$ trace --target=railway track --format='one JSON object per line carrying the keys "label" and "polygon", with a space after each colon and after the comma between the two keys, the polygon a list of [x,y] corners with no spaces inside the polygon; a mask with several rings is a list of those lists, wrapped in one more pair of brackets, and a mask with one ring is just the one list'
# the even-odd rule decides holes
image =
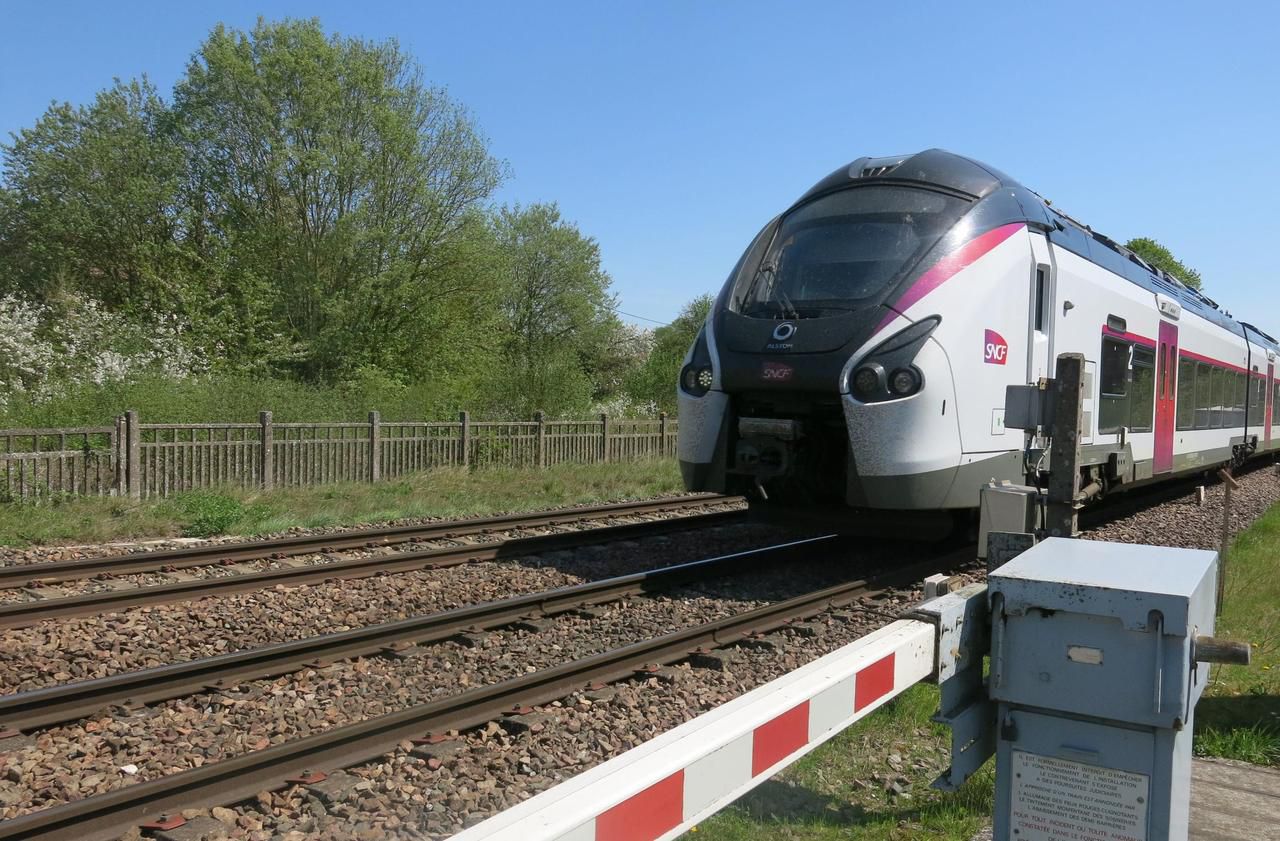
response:
{"label": "railway track", "polygon": [[542,511],[405,526],[393,526],[326,534],[316,534],[147,552],[128,553],[89,559],[0,566],[0,589],[22,588],[33,582],[46,584],[93,577],[152,572],[164,572],[191,567],[238,563],[267,559],[281,559],[315,553],[329,553],[357,549],[373,549],[402,543],[454,539],[473,535],[532,528],[548,527],[620,517],[682,512],[719,504],[738,504],[746,501],[741,497],[701,494],[661,499]]}
{"label": "railway track", "polygon": [[464,633],[582,609],[645,592],[654,592],[712,577],[742,572],[766,565],[802,561],[806,554],[825,549],[836,538],[824,536],[576,585],[346,631],[96,679],[0,696],[0,730],[26,730],[85,717],[114,704],[135,705],[217,689],[228,689],[241,682],[273,676],[354,657],[387,652],[399,653],[411,645],[443,640]]}
{"label": "railway track", "polygon": [[[139,606],[168,603],[263,589],[275,586],[296,586],[376,575],[446,567],[573,548],[592,543],[635,539],[680,529],[701,528],[742,520],[746,512],[741,509],[529,537],[503,538],[484,543],[415,551],[405,551],[156,585],[135,586],[48,599],[13,602],[0,605],[0,628],[26,627],[41,621],[116,611]],[[617,512],[597,515],[593,519],[618,516]],[[678,509],[682,510],[697,506],[687,505]]]}
{"label": "railway track", "polygon": [[[433,734],[474,727],[536,704],[545,704],[592,685],[620,680],[656,665],[672,663],[709,648],[721,647],[759,633],[909,584],[949,561],[936,558],[870,578],[841,584],[497,683],[175,774],[60,805],[0,823],[0,839],[29,839],[43,841],[108,841],[147,821],[172,824],[181,810],[233,803],[296,783],[314,784],[325,778],[315,770],[349,767],[377,758],[406,740],[430,740]],[[558,600],[545,600],[537,610],[571,609],[583,600],[653,585],[642,576],[627,576],[607,582],[559,591]],[[672,569],[667,580],[702,578],[753,553],[741,553]],[[779,563],[799,552],[812,553],[825,539],[792,543],[755,552],[754,563]],[[505,607],[479,606],[491,611],[488,621],[498,621],[512,611],[536,606],[508,600]],[[157,676],[168,668],[148,671]]]}

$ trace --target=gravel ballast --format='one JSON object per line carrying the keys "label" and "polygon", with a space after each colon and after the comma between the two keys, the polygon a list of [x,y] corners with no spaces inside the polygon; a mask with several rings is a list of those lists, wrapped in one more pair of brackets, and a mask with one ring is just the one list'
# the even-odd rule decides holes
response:
{"label": "gravel ballast", "polygon": [[[578,657],[776,599],[848,574],[848,569],[827,569],[824,575],[803,576],[786,569],[593,608],[588,615],[561,616],[540,629],[503,628],[466,640],[421,646],[397,656],[366,658],[158,704],[132,715],[120,710],[39,732],[0,754],[0,817],[7,817],[207,763]],[[434,748],[407,745],[380,760],[333,774],[325,787],[294,786],[230,808],[188,811],[187,818],[216,820],[227,838],[272,841],[443,838],[888,623],[920,594],[906,589],[865,610],[829,611],[812,621],[728,648],[705,661],[695,660],[536,709],[531,730],[492,723]],[[6,631],[0,657],[0,686],[8,692],[222,653],[234,638],[236,648],[252,647],[764,545],[795,535],[756,524],[703,530],[499,562],[207,599],[194,603],[134,609],[117,615],[44,623],[37,628]],[[1084,538],[1216,549],[1221,533],[1223,486],[1213,484],[1202,507],[1192,493],[1090,529]],[[1232,530],[1242,531],[1280,496],[1280,476],[1270,466],[1246,473],[1233,497]],[[887,548],[868,552],[867,557],[907,562],[928,554]],[[970,567],[966,579],[982,577]]]}
{"label": "gravel ballast", "polygon": [[[1216,480],[1205,487],[1205,502],[1201,506],[1197,501],[1194,489],[1173,499],[1085,531],[1081,536],[1085,539],[1216,550],[1220,547],[1225,486]],[[1232,492],[1231,530],[1232,536],[1245,530],[1280,498],[1280,473],[1272,466],[1260,466],[1236,478],[1239,488]]]}
{"label": "gravel ballast", "polygon": [[90,720],[42,730],[33,743],[9,752],[3,761],[11,783],[3,787],[2,819],[147,779],[153,779],[329,729],[632,644],[837,583],[844,575],[829,566],[803,565],[785,572],[764,570],[590,608],[582,611],[469,636],[463,641],[424,645],[397,654],[340,662],[322,670],[308,670],[273,680],[250,681],[230,691],[177,699],[150,707],[138,714],[116,709]]}
{"label": "gravel ballast", "polygon": [[0,637],[0,691],[9,693],[177,662],[432,613],[459,607],[762,546],[793,537],[792,533],[757,523],[690,531],[500,561],[234,594],[174,604],[141,607],[117,613],[44,622],[30,628],[6,629]]}

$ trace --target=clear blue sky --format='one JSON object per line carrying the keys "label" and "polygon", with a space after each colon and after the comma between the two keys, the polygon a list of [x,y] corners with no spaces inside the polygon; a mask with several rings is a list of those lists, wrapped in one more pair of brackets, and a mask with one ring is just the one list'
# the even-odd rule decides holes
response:
{"label": "clear blue sky", "polygon": [[858,156],[902,153],[937,146],[977,157],[1015,176],[1072,215],[1117,239],[1152,235],[1203,273],[1207,292],[1238,316],[1280,334],[1279,274],[1273,255],[1280,231],[1275,208],[1280,182],[1280,14],[1275,4],[1097,3],[610,2],[540,3],[266,2],[212,4],[21,3],[7,6],[0,35],[0,136],[32,123],[53,99],[82,103],[113,78],[148,74],[165,92],[172,86],[201,39],[216,22],[249,29],[258,17],[319,17],[328,29],[375,39],[395,37],[417,57],[429,77],[470,108],[498,156],[509,162],[513,176],[497,198],[507,202],[553,201],[599,243],[624,311],[665,321],[696,293],[717,289],[754,231],[823,175]]}

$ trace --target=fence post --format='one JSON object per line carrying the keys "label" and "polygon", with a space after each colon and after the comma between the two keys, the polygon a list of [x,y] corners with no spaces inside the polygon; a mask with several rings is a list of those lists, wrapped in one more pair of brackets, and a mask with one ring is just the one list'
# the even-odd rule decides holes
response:
{"label": "fence post", "polygon": [[546,445],[545,414],[540,410],[535,413],[537,454],[537,464],[539,468],[544,468],[547,466],[546,455]]}
{"label": "fence post", "polygon": [[265,491],[271,490],[274,484],[273,437],[272,412],[268,410],[263,410],[259,412],[260,428],[260,465],[261,473],[260,480],[261,488]]}
{"label": "fence post", "polygon": [[601,462],[609,462],[609,419],[607,413],[600,413],[601,431]]}
{"label": "fence post", "polygon": [[114,420],[114,433],[112,441],[114,474],[112,482],[114,496],[124,496],[127,492],[126,466],[127,452],[125,444],[125,419],[123,415],[117,415]]}
{"label": "fence post", "polygon": [[369,442],[369,482],[375,482],[379,481],[381,474],[380,420],[380,413],[376,411],[370,411],[368,417],[370,427]]}
{"label": "fence post", "polygon": [[140,439],[139,416],[137,410],[127,410],[125,415],[126,429],[126,474],[128,494],[132,500],[141,500],[140,450]]}
{"label": "fence post", "polygon": [[667,455],[667,421],[668,417],[666,411],[659,412],[659,438],[658,457],[664,457]]}
{"label": "fence post", "polygon": [[459,446],[460,452],[458,460],[461,466],[465,468],[469,466],[470,421],[468,411],[460,411],[459,417],[460,425],[460,437]]}

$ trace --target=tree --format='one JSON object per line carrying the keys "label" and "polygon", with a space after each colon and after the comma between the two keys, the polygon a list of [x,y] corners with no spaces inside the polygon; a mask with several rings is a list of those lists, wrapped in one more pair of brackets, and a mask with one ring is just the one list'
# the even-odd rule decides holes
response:
{"label": "tree", "polygon": [[326,35],[318,21],[259,22],[250,34],[217,27],[197,52],[175,92],[174,121],[186,159],[186,233],[219,271],[229,292],[246,287],[262,297],[289,350],[278,362],[306,381],[329,382],[367,365],[397,367],[397,338],[448,300],[475,294],[477,279],[458,265],[459,243],[471,213],[499,184],[504,174],[464,109],[424,80],[420,68],[392,41],[378,43]]}
{"label": "tree", "polygon": [[596,395],[592,386],[609,358],[607,353],[622,326],[614,313],[615,301],[608,291],[611,281],[600,265],[599,245],[571,223],[563,221],[555,204],[537,204],[526,207],[501,208],[494,220],[495,237],[504,263],[500,311],[504,322],[504,360],[499,377],[504,404],[517,415],[527,415],[538,409],[557,414],[585,410]]}
{"label": "tree", "polygon": [[1202,289],[1202,280],[1199,272],[1178,260],[1168,249],[1152,238],[1136,238],[1128,241],[1125,246],[1147,262],[1172,276],[1190,288],[1198,290]]}
{"label": "tree", "polygon": [[181,162],[178,151],[167,135],[167,109],[153,86],[145,79],[115,85],[99,93],[91,104],[77,108],[65,103],[52,105],[33,127],[20,130],[4,148],[3,192],[0,209],[0,293],[19,293],[41,304],[56,303],[60,296],[82,294],[114,310],[143,314],[181,311],[182,290],[177,282],[182,257],[177,241],[177,192]]}
{"label": "tree", "polygon": [[676,390],[679,373],[686,355],[704,324],[713,304],[712,295],[704,294],[688,302],[674,321],[653,331],[653,347],[641,369],[633,376],[629,390],[638,402],[672,413],[676,411]]}

